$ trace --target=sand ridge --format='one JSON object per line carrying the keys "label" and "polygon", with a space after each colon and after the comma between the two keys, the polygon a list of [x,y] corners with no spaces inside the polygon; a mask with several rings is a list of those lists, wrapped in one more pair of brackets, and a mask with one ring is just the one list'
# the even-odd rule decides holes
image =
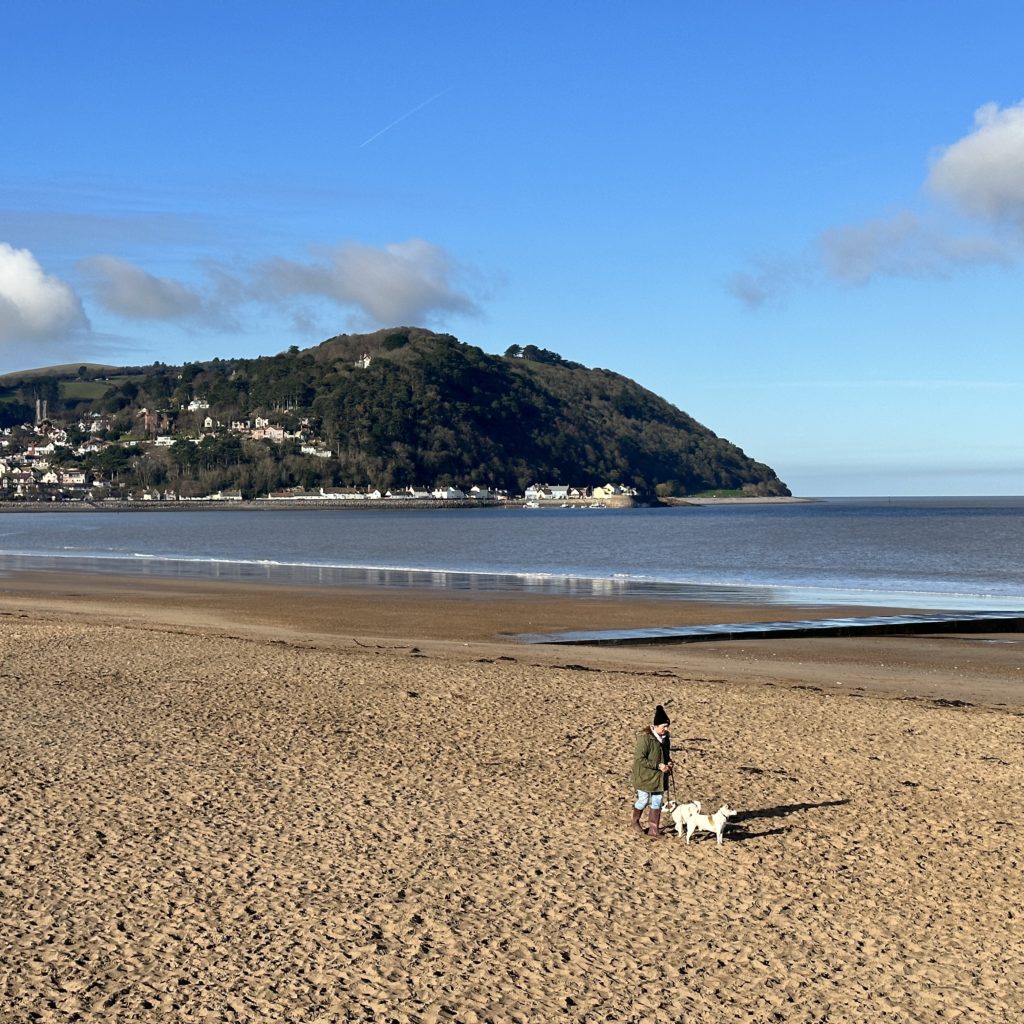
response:
{"label": "sand ridge", "polygon": [[[444,657],[421,647],[323,649],[251,638],[153,631],[127,625],[57,621],[27,614],[0,618],[3,758],[0,768],[0,1019],[49,1021],[702,1021],[1012,1021],[1024,1008],[1020,915],[1022,798],[1018,779],[1024,718],[1004,711],[690,679],[681,671],[584,670],[510,660]],[[628,832],[631,733],[657,700],[672,714],[679,794],[713,808],[725,799],[740,812],[720,851],[712,839],[647,841]]]}

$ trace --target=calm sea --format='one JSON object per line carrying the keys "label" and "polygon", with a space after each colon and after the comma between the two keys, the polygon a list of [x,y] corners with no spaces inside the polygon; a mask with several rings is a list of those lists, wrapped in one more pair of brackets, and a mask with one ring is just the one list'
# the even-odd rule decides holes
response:
{"label": "calm sea", "polygon": [[937,609],[1024,609],[1024,498],[832,499],[806,504],[622,510],[578,509],[220,511],[0,514],[0,571],[52,569],[301,583],[530,591],[591,596],[647,596],[771,603],[837,603]]}

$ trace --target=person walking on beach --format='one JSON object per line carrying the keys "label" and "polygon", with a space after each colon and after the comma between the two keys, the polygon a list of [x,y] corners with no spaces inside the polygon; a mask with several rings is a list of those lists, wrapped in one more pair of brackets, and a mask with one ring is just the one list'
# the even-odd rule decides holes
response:
{"label": "person walking on beach", "polygon": [[[655,710],[652,724],[639,731],[635,741],[632,778],[638,795],[632,812],[632,827],[638,832],[653,838],[661,838],[660,825],[661,808],[668,786],[668,779],[672,769],[669,729],[670,719],[660,703]],[[646,833],[640,821],[644,808],[650,807]]]}

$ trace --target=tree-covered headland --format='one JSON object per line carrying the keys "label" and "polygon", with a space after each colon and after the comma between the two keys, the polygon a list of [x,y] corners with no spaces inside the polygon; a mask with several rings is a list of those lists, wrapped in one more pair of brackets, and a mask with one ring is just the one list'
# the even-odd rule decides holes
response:
{"label": "tree-covered headland", "polygon": [[364,335],[340,335],[303,351],[295,346],[272,357],[133,367],[65,367],[0,378],[0,427],[23,429],[45,405],[47,421],[61,427],[67,440],[50,454],[55,465],[82,469],[117,489],[168,488],[185,495],[229,488],[251,497],[290,487],[352,487],[391,490],[413,486],[485,486],[520,494],[531,483],[546,482],[586,487],[613,482],[636,488],[643,495],[682,496],[720,488],[761,495],[789,494],[775,472],[639,384],[611,370],[587,368],[534,345],[513,346],[500,356],[420,328],[395,328]]}

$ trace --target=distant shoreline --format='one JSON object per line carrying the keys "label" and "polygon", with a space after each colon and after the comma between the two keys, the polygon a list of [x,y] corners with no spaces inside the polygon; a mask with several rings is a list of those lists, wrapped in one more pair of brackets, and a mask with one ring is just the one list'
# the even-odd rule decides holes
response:
{"label": "distant shoreline", "polygon": [[[440,510],[500,508],[521,510],[526,502],[471,499],[410,499],[342,500],[325,498],[321,500],[293,499],[139,501],[123,500],[83,501],[0,501],[0,513],[90,512],[101,513],[168,511],[185,512],[208,511],[238,511],[323,510],[327,509],[393,511],[411,510],[432,511]],[[644,508],[728,505],[765,505],[813,503],[821,499],[796,497],[695,497],[662,499],[646,504],[633,502],[597,505],[589,499],[564,502],[553,500],[540,500],[538,508]]]}
{"label": "distant shoreline", "polygon": [[765,505],[817,503],[824,499],[812,497],[781,496],[721,497],[670,497],[660,499],[660,503],[668,507],[687,506],[742,505]]}
{"label": "distant shoreline", "polygon": [[321,500],[310,499],[200,500],[156,501],[70,501],[0,502],[0,513],[79,512],[111,513],[145,511],[201,512],[206,511],[260,511],[341,509],[346,510],[372,509],[393,510],[429,510],[459,508],[491,508],[507,506],[520,507],[514,503],[469,499],[342,500],[325,498]]}

